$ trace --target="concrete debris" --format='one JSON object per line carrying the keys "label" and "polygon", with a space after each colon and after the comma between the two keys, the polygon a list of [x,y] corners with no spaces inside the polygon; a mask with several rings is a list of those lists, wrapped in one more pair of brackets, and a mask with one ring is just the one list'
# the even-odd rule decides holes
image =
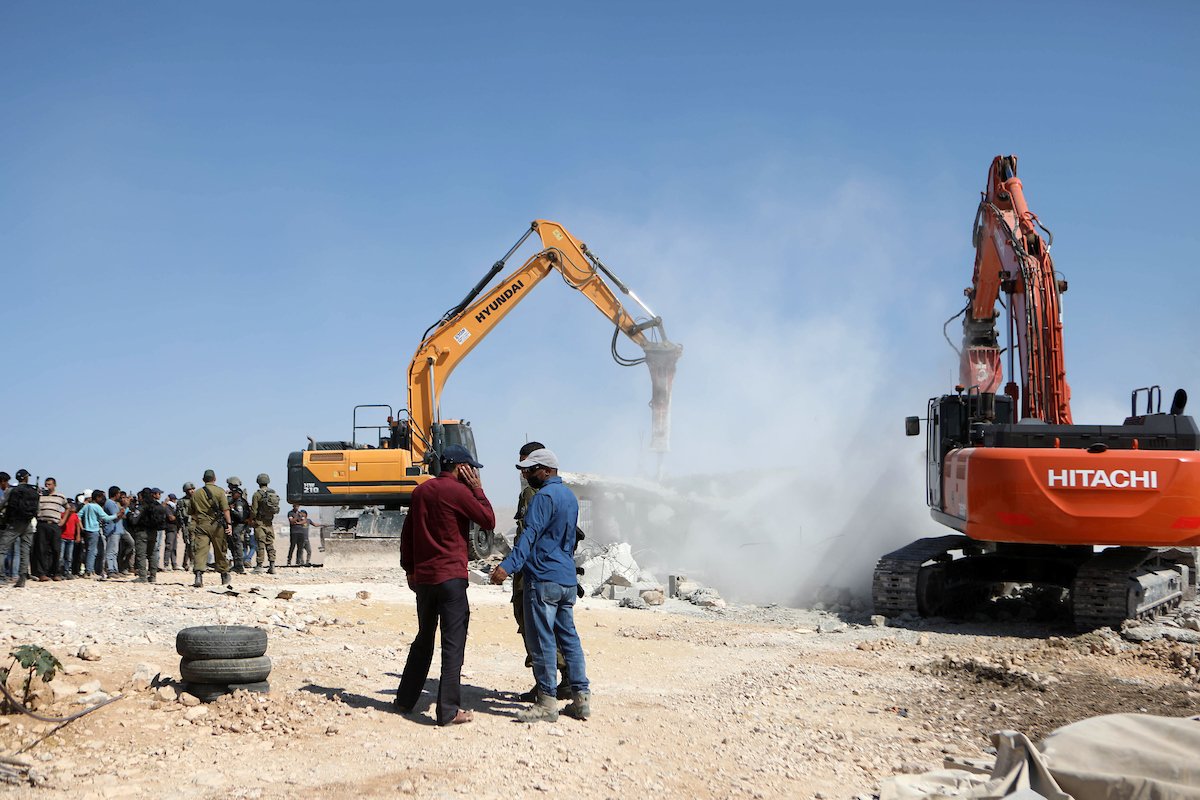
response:
{"label": "concrete debris", "polygon": [[156,695],[159,700],[174,703],[179,697],[177,689],[171,685],[164,685],[157,688]]}
{"label": "concrete debris", "polygon": [[183,693],[179,694],[178,699],[181,704],[187,707],[195,707],[199,706],[201,701],[193,695],[184,691]]}
{"label": "concrete debris", "polygon": [[78,697],[74,702],[77,705],[95,705],[106,701],[110,699],[110,695],[102,691],[98,691]]}
{"label": "concrete debris", "polygon": [[78,693],[83,694],[89,694],[101,690],[102,686],[101,682],[98,680],[92,680],[83,684],[78,687]]}
{"label": "concrete debris", "polygon": [[594,544],[584,544],[588,546],[581,547],[575,558],[576,566],[584,570],[579,580],[585,584],[593,586],[613,585],[632,586],[638,582],[658,584],[652,574],[642,571],[633,556],[630,543],[622,542],[601,547]]}
{"label": "concrete debris", "polygon": [[687,599],[695,605],[703,607],[709,607],[722,608],[726,607],[726,602],[720,595],[717,590],[710,587],[704,587],[692,593]]}
{"label": "concrete debris", "polygon": [[195,721],[208,715],[209,711],[207,707],[203,705],[198,705],[189,708],[184,714],[184,718],[189,721]]}
{"label": "concrete debris", "polygon": [[649,606],[646,601],[639,596],[626,596],[621,598],[618,606],[622,607],[647,610]]}
{"label": "concrete debris", "polygon": [[877,627],[886,627],[888,622],[886,616],[877,614],[875,615],[871,615],[870,620],[871,625]]}
{"label": "concrete debris", "polygon": [[149,689],[159,677],[161,671],[158,665],[146,663],[139,663],[133,673],[131,680],[131,685],[134,690],[142,690]]}
{"label": "concrete debris", "polygon": [[640,597],[648,606],[657,606],[665,604],[665,596],[663,592],[659,590],[646,590],[641,593]]}
{"label": "concrete debris", "polygon": [[468,573],[469,583],[475,585],[486,585],[490,583],[490,578],[488,573],[478,569],[471,569]]}
{"label": "concrete debris", "polygon": [[86,661],[99,661],[101,657],[100,653],[95,646],[87,644],[82,644],[79,648],[76,654],[79,659]]}

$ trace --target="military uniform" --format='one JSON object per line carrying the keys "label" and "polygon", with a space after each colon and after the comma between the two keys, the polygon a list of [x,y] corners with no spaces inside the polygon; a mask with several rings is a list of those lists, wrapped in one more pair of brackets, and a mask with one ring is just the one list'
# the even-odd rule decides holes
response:
{"label": "military uniform", "polygon": [[260,485],[259,489],[254,493],[251,504],[251,516],[257,541],[256,568],[261,570],[265,559],[269,564],[269,574],[274,574],[276,555],[274,539],[274,514],[268,506],[267,497],[269,493],[267,487]]}
{"label": "military uniform", "polygon": [[190,528],[190,510],[191,502],[185,491],[184,495],[177,500],[176,509],[176,523],[183,540],[183,551],[181,569],[186,571],[192,563],[192,536]]}
{"label": "military uniform", "polygon": [[232,532],[228,544],[232,555],[234,572],[244,573],[245,552],[252,521],[251,508],[243,496],[239,496],[231,501],[230,510],[232,525]]}
{"label": "military uniform", "polygon": [[213,549],[216,569],[222,574],[223,582],[231,569],[226,554],[226,531],[225,514],[229,509],[228,499],[224,490],[212,483],[205,483],[201,488],[196,490],[192,496],[189,510],[191,521],[193,570],[197,574],[197,585],[206,566],[210,545]]}

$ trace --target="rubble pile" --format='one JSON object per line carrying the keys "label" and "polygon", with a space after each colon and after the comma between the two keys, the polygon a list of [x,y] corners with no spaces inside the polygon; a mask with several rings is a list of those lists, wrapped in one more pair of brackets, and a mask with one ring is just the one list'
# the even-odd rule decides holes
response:
{"label": "rubble pile", "polygon": [[1040,674],[1024,666],[1024,658],[1019,655],[1003,655],[994,659],[976,656],[958,656],[947,653],[943,655],[940,661],[925,665],[915,665],[911,668],[923,674],[938,675],[947,675],[964,672],[973,675],[977,682],[990,682],[1005,686],[1014,686],[1040,691],[1044,691],[1059,680],[1055,676]]}

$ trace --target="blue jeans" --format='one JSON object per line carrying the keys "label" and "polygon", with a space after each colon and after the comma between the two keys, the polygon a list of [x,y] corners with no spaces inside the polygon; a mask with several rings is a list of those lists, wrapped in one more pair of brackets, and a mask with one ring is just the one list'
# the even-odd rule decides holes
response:
{"label": "blue jeans", "polygon": [[91,575],[97,572],[97,560],[100,556],[99,547],[102,535],[101,531],[92,531],[84,530],[83,533],[84,540],[82,544],[86,547],[86,553],[84,561],[84,566],[85,574]]}
{"label": "blue jeans", "polygon": [[557,680],[556,645],[566,664],[566,676],[573,691],[587,691],[589,687],[582,647],[573,619],[573,607],[577,599],[576,586],[565,586],[554,582],[534,580],[526,573],[524,587],[526,643],[532,658],[534,676],[543,695],[553,697],[556,691]]}
{"label": "blue jeans", "polygon": [[60,556],[61,574],[65,576],[71,574],[71,566],[74,553],[74,548],[75,542],[70,540],[61,540],[60,545]]}

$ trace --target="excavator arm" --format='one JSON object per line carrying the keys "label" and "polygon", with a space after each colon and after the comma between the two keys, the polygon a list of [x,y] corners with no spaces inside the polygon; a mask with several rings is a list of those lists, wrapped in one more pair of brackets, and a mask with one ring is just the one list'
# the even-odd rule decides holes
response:
{"label": "excavator arm", "polygon": [[[668,341],[661,318],[656,316],[583,244],[558,223],[537,219],[527,232],[468,294],[429,329],[410,362],[408,373],[408,396],[413,463],[423,459],[431,449],[437,451],[436,425],[440,418],[439,399],[446,381],[462,360],[547,276],[557,271],[568,285],[580,292],[615,325],[612,356],[623,365],[647,364],[651,370],[653,431],[651,448],[662,453],[668,448],[670,396],[675,367],[683,347]],[[489,290],[484,289],[504,267],[507,260],[535,232],[540,237],[543,249]],[[643,358],[625,359],[616,352],[616,336],[622,333],[643,349]],[[636,321],[608,283],[630,298],[648,315],[648,320]]]}
{"label": "excavator arm", "polygon": [[[963,346],[960,352],[960,382],[964,387],[975,388],[983,395],[998,393],[1003,374],[998,338],[996,305],[1002,291],[1007,295],[1006,311],[1010,343],[1010,380],[1003,391],[1016,401],[1020,400],[1021,418],[1039,419],[1051,424],[1071,424],[1070,391],[1065,375],[1060,294],[1066,290],[1066,283],[1056,276],[1048,242],[1039,233],[1040,222],[1027,206],[1022,184],[1016,174],[1016,156],[996,156],[989,170],[987,185],[978,208],[973,234],[976,253],[972,285],[966,292],[969,302],[963,324]],[[1020,361],[1020,389],[1015,382],[1013,362],[1013,336]]]}

